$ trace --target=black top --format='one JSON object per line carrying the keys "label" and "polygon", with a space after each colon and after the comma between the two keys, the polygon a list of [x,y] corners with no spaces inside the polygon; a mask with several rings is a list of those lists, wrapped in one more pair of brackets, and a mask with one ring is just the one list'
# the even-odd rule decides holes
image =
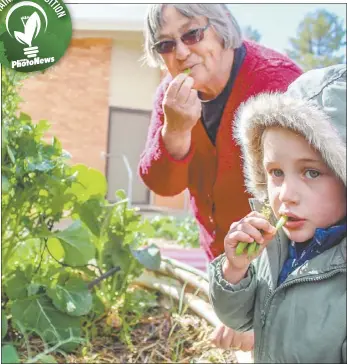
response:
{"label": "black top", "polygon": [[246,48],[244,44],[239,48],[235,49],[234,60],[229,79],[225,87],[221,93],[214,99],[210,101],[202,103],[202,122],[209,137],[212,143],[215,144],[217,133],[220,123],[224,108],[231,92],[234,83],[240,68],[244,60],[246,53]]}

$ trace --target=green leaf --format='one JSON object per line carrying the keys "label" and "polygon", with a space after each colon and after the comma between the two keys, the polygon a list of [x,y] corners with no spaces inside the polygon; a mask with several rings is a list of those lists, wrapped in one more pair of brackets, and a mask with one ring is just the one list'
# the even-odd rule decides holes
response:
{"label": "green leaf", "polygon": [[55,259],[59,261],[65,256],[65,252],[63,248],[59,239],[55,238],[49,238],[47,241],[47,247],[49,251],[49,252]]}
{"label": "green leaf", "polygon": [[[52,188],[51,193],[50,199],[51,203],[50,206],[52,210],[52,214],[61,213],[63,210],[64,212],[64,205],[67,203],[72,203],[72,201],[71,196],[65,195],[61,196],[63,195],[60,193],[58,193],[52,196],[53,193]],[[60,186],[61,187],[60,192],[64,187],[62,183]],[[55,190],[59,190],[58,188]]]}
{"label": "green leaf", "polygon": [[[114,267],[118,266],[123,270],[124,270],[129,266],[131,259],[131,255],[130,248],[127,246],[123,246],[122,243],[122,238],[117,236],[116,241],[112,241],[111,248],[112,264]],[[107,245],[106,250],[109,249]]]}
{"label": "green leaf", "polygon": [[8,179],[5,175],[2,175],[1,178],[2,179],[1,186],[2,193],[7,193],[9,191],[10,187],[10,183]]}
{"label": "green leaf", "polygon": [[151,244],[150,246],[140,250],[132,250],[132,253],[135,258],[146,268],[152,270],[158,270],[160,266],[161,260],[161,256],[159,248],[154,244]]}
{"label": "green leaf", "polygon": [[37,294],[39,292],[40,286],[39,284],[35,283],[30,283],[27,288],[27,290],[28,296],[32,296]]}
{"label": "green leaf", "polygon": [[49,364],[53,364],[57,363],[56,359],[51,355],[44,355],[40,354],[40,362],[42,363]]}
{"label": "green leaf", "polygon": [[63,151],[62,150],[62,145],[59,139],[54,136],[53,139],[52,144],[55,150],[57,150],[59,152]]}
{"label": "green leaf", "polygon": [[21,112],[19,118],[20,120],[25,122],[28,123],[26,122],[31,122],[32,120],[31,116],[30,115],[23,112]]}
{"label": "green leaf", "polygon": [[8,280],[5,284],[5,292],[6,294],[11,300],[20,299],[27,297],[27,288],[30,282],[28,280],[24,273],[24,272],[17,268],[17,269],[14,274]]}
{"label": "green leaf", "polygon": [[[79,318],[70,316],[57,310],[53,305],[47,296],[35,297],[37,298],[32,297],[22,300],[14,302],[11,309],[12,316],[15,323],[20,326],[29,331],[33,331],[39,335],[47,344],[54,345],[71,337],[70,331],[74,338],[80,339],[81,333],[81,324]],[[62,345],[60,348],[68,352],[73,350],[78,346],[78,342],[72,342],[67,344]]]}
{"label": "green leaf", "polygon": [[67,189],[66,193],[76,195],[80,202],[84,202],[88,200],[92,196],[100,196],[104,197],[107,192],[107,184],[105,176],[99,171],[81,164],[72,167],[72,173],[77,172],[77,176],[76,180],[71,187]]}
{"label": "green leaf", "polygon": [[[2,41],[0,41],[0,64],[5,65],[3,66],[11,68],[11,65],[7,58],[6,53],[6,51]],[[0,29],[0,34],[2,34],[2,32]]]}
{"label": "green leaf", "polygon": [[65,254],[64,263],[74,267],[77,266],[86,265],[90,259],[95,258],[95,247],[91,241],[90,233],[87,228],[82,225],[81,221],[78,220],[73,223],[65,230],[53,233],[53,236],[59,239],[63,247]]}
{"label": "green leaf", "polygon": [[7,344],[9,345],[5,345],[2,347],[1,360],[2,358],[1,363],[7,363],[11,364],[16,363],[20,363],[17,351],[13,345]]}
{"label": "green leaf", "polygon": [[95,316],[96,317],[100,316],[105,313],[106,307],[104,303],[97,293],[96,294],[94,290],[93,295],[93,303],[92,312]]}
{"label": "green leaf", "polygon": [[120,200],[123,200],[127,198],[126,192],[124,190],[120,189],[121,190],[117,190],[115,193],[116,197]]}
{"label": "green leaf", "polygon": [[102,209],[101,202],[99,199],[90,199],[86,201],[86,202],[82,204],[77,206],[75,211],[76,211],[81,219],[91,231],[95,236],[100,236],[100,224],[98,220],[98,219],[102,213]]}
{"label": "green leaf", "polygon": [[13,153],[10,147],[7,145],[7,151],[10,159],[13,164],[15,164],[15,158]]}
{"label": "green leaf", "polygon": [[70,279],[71,275],[69,271],[65,270],[63,270],[58,277],[57,282],[60,285],[65,285],[68,280]]}
{"label": "green leaf", "polygon": [[6,336],[8,328],[8,324],[6,315],[4,310],[1,310],[1,337],[3,340],[5,336]]}
{"label": "green leaf", "polygon": [[92,307],[92,296],[90,292],[86,283],[80,278],[73,277],[63,286],[58,284],[54,287],[49,289],[47,292],[48,296],[52,299],[54,306],[61,311],[66,313],[72,316],[80,316],[85,315],[89,313]]}
{"label": "green leaf", "polygon": [[[40,239],[29,239],[21,242],[17,245],[16,249],[13,254],[9,260],[9,266],[10,266],[16,263],[14,262],[18,262],[21,264],[25,264],[25,266],[29,260],[33,263],[40,253],[40,247],[41,243]],[[22,222],[24,226],[26,222],[26,221],[25,217],[23,217]],[[28,281],[30,281],[30,277],[26,276]]]}
{"label": "green leaf", "polygon": [[51,125],[50,124],[47,120],[41,120],[36,124],[35,129],[36,133],[40,136],[41,136],[49,129]]}
{"label": "green leaf", "polygon": [[155,236],[155,230],[153,226],[151,225],[150,221],[146,219],[140,224],[139,224],[137,232],[144,234],[146,238],[151,238]]}
{"label": "green leaf", "polygon": [[36,171],[47,172],[55,168],[55,163],[49,160],[44,160],[42,161],[28,161],[28,171]]}

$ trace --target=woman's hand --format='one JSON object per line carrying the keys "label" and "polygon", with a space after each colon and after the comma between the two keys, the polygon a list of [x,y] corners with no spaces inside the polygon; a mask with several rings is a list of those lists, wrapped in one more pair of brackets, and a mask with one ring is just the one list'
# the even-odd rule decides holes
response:
{"label": "woman's hand", "polygon": [[185,134],[190,132],[197,122],[201,115],[201,102],[198,97],[197,90],[193,89],[194,79],[186,74],[181,73],[172,80],[165,94],[163,102],[163,107],[165,119],[164,120],[164,128],[166,133]]}
{"label": "woman's hand", "polygon": [[216,328],[213,332],[211,336],[211,340],[214,345],[225,350],[231,349],[245,351],[249,351],[253,350],[254,346],[254,331],[240,332],[236,331],[222,324]]}
{"label": "woman's hand", "polygon": [[[243,271],[247,269],[251,261],[258,257],[262,252],[270,241],[272,240],[276,233],[275,227],[270,224],[265,217],[266,216],[254,211],[239,221],[232,224],[228,233],[224,241],[224,248],[227,260],[225,271],[232,269],[235,270]],[[257,252],[250,256],[247,253],[247,247],[241,255],[236,255],[235,251],[239,242],[251,243],[254,241],[259,244],[260,248]]]}

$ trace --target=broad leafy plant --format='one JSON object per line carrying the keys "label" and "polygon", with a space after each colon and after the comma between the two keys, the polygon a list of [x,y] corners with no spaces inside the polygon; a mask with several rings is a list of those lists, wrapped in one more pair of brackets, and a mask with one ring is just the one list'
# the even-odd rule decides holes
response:
{"label": "broad leafy plant", "polygon": [[157,216],[151,219],[151,224],[155,231],[155,237],[162,238],[170,240],[174,240],[176,243],[185,247],[190,247],[197,248],[200,246],[199,239],[199,231],[198,226],[194,218],[190,216],[185,217],[163,216]]}
{"label": "broad leafy plant", "polygon": [[[64,151],[58,139],[54,137],[49,142],[45,136],[50,124],[44,120],[34,123],[29,115],[19,112],[20,100],[18,93],[23,76],[9,69],[2,69],[3,108],[2,129],[2,213],[2,281],[3,285],[2,310],[3,324],[7,326],[7,318],[10,318],[10,326],[23,334],[36,333],[51,347],[57,347],[66,351],[72,351],[80,344],[86,322],[91,322],[104,314],[118,302],[127,302],[126,295],[130,283],[144,268],[157,269],[160,264],[160,253],[155,245],[147,246],[147,238],[154,236],[154,230],[147,220],[142,219],[136,210],[128,207],[126,195],[123,191],[117,191],[117,203],[109,204],[105,197],[107,190],[107,183],[103,174],[83,164],[71,165],[68,153]],[[8,334],[4,339],[3,362],[14,362],[17,355],[15,347],[7,340]],[[121,318],[126,324],[126,314]]]}

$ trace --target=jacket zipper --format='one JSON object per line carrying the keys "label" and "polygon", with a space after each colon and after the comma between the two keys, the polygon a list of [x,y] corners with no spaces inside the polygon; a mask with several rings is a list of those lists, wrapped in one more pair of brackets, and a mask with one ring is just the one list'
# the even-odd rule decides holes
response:
{"label": "jacket zipper", "polygon": [[[270,290],[266,297],[264,308],[261,313],[261,322],[262,332],[266,322],[266,317],[268,313],[270,306],[271,302],[277,292],[278,293],[281,289],[283,289],[298,283],[315,282],[324,280],[330,278],[335,275],[339,273],[346,273],[346,267],[338,268],[331,271],[327,273],[315,276],[316,277],[297,278],[285,283],[278,287],[273,291]],[[263,354],[263,350],[264,335],[262,335],[261,340],[258,351],[259,355],[259,359],[262,359]]]}

